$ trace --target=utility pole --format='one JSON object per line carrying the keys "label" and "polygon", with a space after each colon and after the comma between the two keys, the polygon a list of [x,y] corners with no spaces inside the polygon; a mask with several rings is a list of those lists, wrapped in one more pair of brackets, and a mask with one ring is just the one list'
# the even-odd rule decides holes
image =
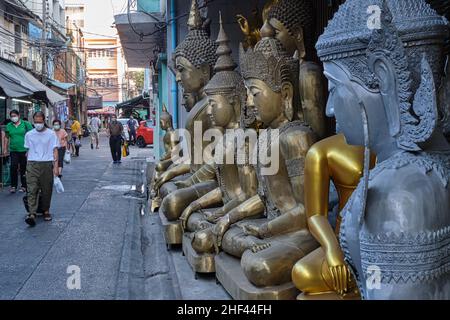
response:
{"label": "utility pole", "polygon": [[47,46],[46,48],[47,42],[47,7],[48,3],[47,0],[42,0],[42,13],[43,11],[42,18],[43,22],[42,39],[42,81],[45,86],[47,82]]}

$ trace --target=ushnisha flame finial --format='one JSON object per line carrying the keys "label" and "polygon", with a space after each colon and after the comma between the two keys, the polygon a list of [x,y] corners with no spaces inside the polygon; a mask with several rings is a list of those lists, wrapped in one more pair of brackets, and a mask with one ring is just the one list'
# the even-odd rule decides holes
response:
{"label": "ushnisha flame finial", "polygon": [[203,24],[202,17],[201,17],[198,5],[197,0],[192,0],[190,12],[188,22],[187,24],[190,30],[201,29]]}

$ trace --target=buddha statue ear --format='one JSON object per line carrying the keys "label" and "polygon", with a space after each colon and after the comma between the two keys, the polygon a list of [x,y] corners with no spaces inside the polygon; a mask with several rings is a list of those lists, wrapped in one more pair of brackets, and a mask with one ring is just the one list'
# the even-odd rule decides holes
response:
{"label": "buddha statue ear", "polygon": [[368,57],[369,63],[369,67],[372,71],[377,79],[385,110],[386,116],[388,121],[390,134],[392,137],[396,137],[401,131],[400,124],[400,119],[399,100],[397,95],[398,91],[396,77],[396,70],[388,58],[380,52],[376,52]]}
{"label": "buddha statue ear", "polygon": [[294,89],[291,83],[287,82],[282,83],[281,94],[283,101],[284,113],[286,117],[289,121],[292,121],[294,117],[293,96],[294,98]]}
{"label": "buddha statue ear", "polygon": [[297,53],[298,57],[300,60],[305,58],[306,54],[305,44],[304,35],[304,31],[301,27],[297,34],[295,40],[297,44]]}
{"label": "buddha statue ear", "polygon": [[200,72],[202,73],[204,84],[205,85],[211,80],[212,74],[211,68],[209,64],[205,63],[203,63],[199,68]]}

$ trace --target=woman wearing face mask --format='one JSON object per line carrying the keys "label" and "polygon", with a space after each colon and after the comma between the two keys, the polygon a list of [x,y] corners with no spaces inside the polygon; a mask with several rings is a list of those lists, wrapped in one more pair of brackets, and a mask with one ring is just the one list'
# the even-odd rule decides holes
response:
{"label": "woman wearing face mask", "polygon": [[35,129],[28,132],[25,136],[25,145],[28,149],[28,158],[26,175],[28,184],[28,198],[29,214],[26,219],[25,222],[31,226],[35,225],[36,212],[38,208],[39,198],[40,193],[42,202],[42,208],[44,212],[44,221],[51,221],[52,217],[49,211],[51,202],[53,187],[53,177],[59,175],[58,154],[59,143],[58,138],[54,131],[45,127],[45,115],[41,112],[36,112],[33,117]]}
{"label": "woman wearing face mask", "polygon": [[61,128],[62,124],[62,122],[61,121],[57,119],[53,121],[53,129],[55,133],[59,140],[60,147],[58,149],[58,162],[59,178],[62,178],[62,174],[64,162],[64,157],[66,152],[68,141],[68,134],[65,130]]}
{"label": "woman wearing face mask", "polygon": [[11,181],[10,193],[16,193],[18,185],[18,173],[20,173],[21,185],[20,192],[26,192],[27,187],[25,175],[27,159],[27,150],[24,145],[24,141],[26,133],[34,128],[29,122],[21,120],[18,110],[12,110],[10,113],[11,122],[6,127],[6,143],[9,147],[11,163],[10,169]]}

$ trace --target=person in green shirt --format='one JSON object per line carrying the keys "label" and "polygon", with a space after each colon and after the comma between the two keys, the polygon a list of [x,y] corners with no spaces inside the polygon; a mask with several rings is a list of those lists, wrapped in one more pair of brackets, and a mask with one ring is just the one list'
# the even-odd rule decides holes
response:
{"label": "person in green shirt", "polygon": [[10,113],[11,122],[6,125],[6,136],[7,140],[6,143],[9,147],[11,163],[10,169],[11,181],[10,193],[15,193],[18,186],[18,173],[20,173],[21,187],[18,191],[22,192],[26,192],[27,188],[25,175],[27,163],[27,150],[24,145],[25,134],[33,129],[32,125],[28,122],[20,119],[20,113],[16,110],[12,110]]}

